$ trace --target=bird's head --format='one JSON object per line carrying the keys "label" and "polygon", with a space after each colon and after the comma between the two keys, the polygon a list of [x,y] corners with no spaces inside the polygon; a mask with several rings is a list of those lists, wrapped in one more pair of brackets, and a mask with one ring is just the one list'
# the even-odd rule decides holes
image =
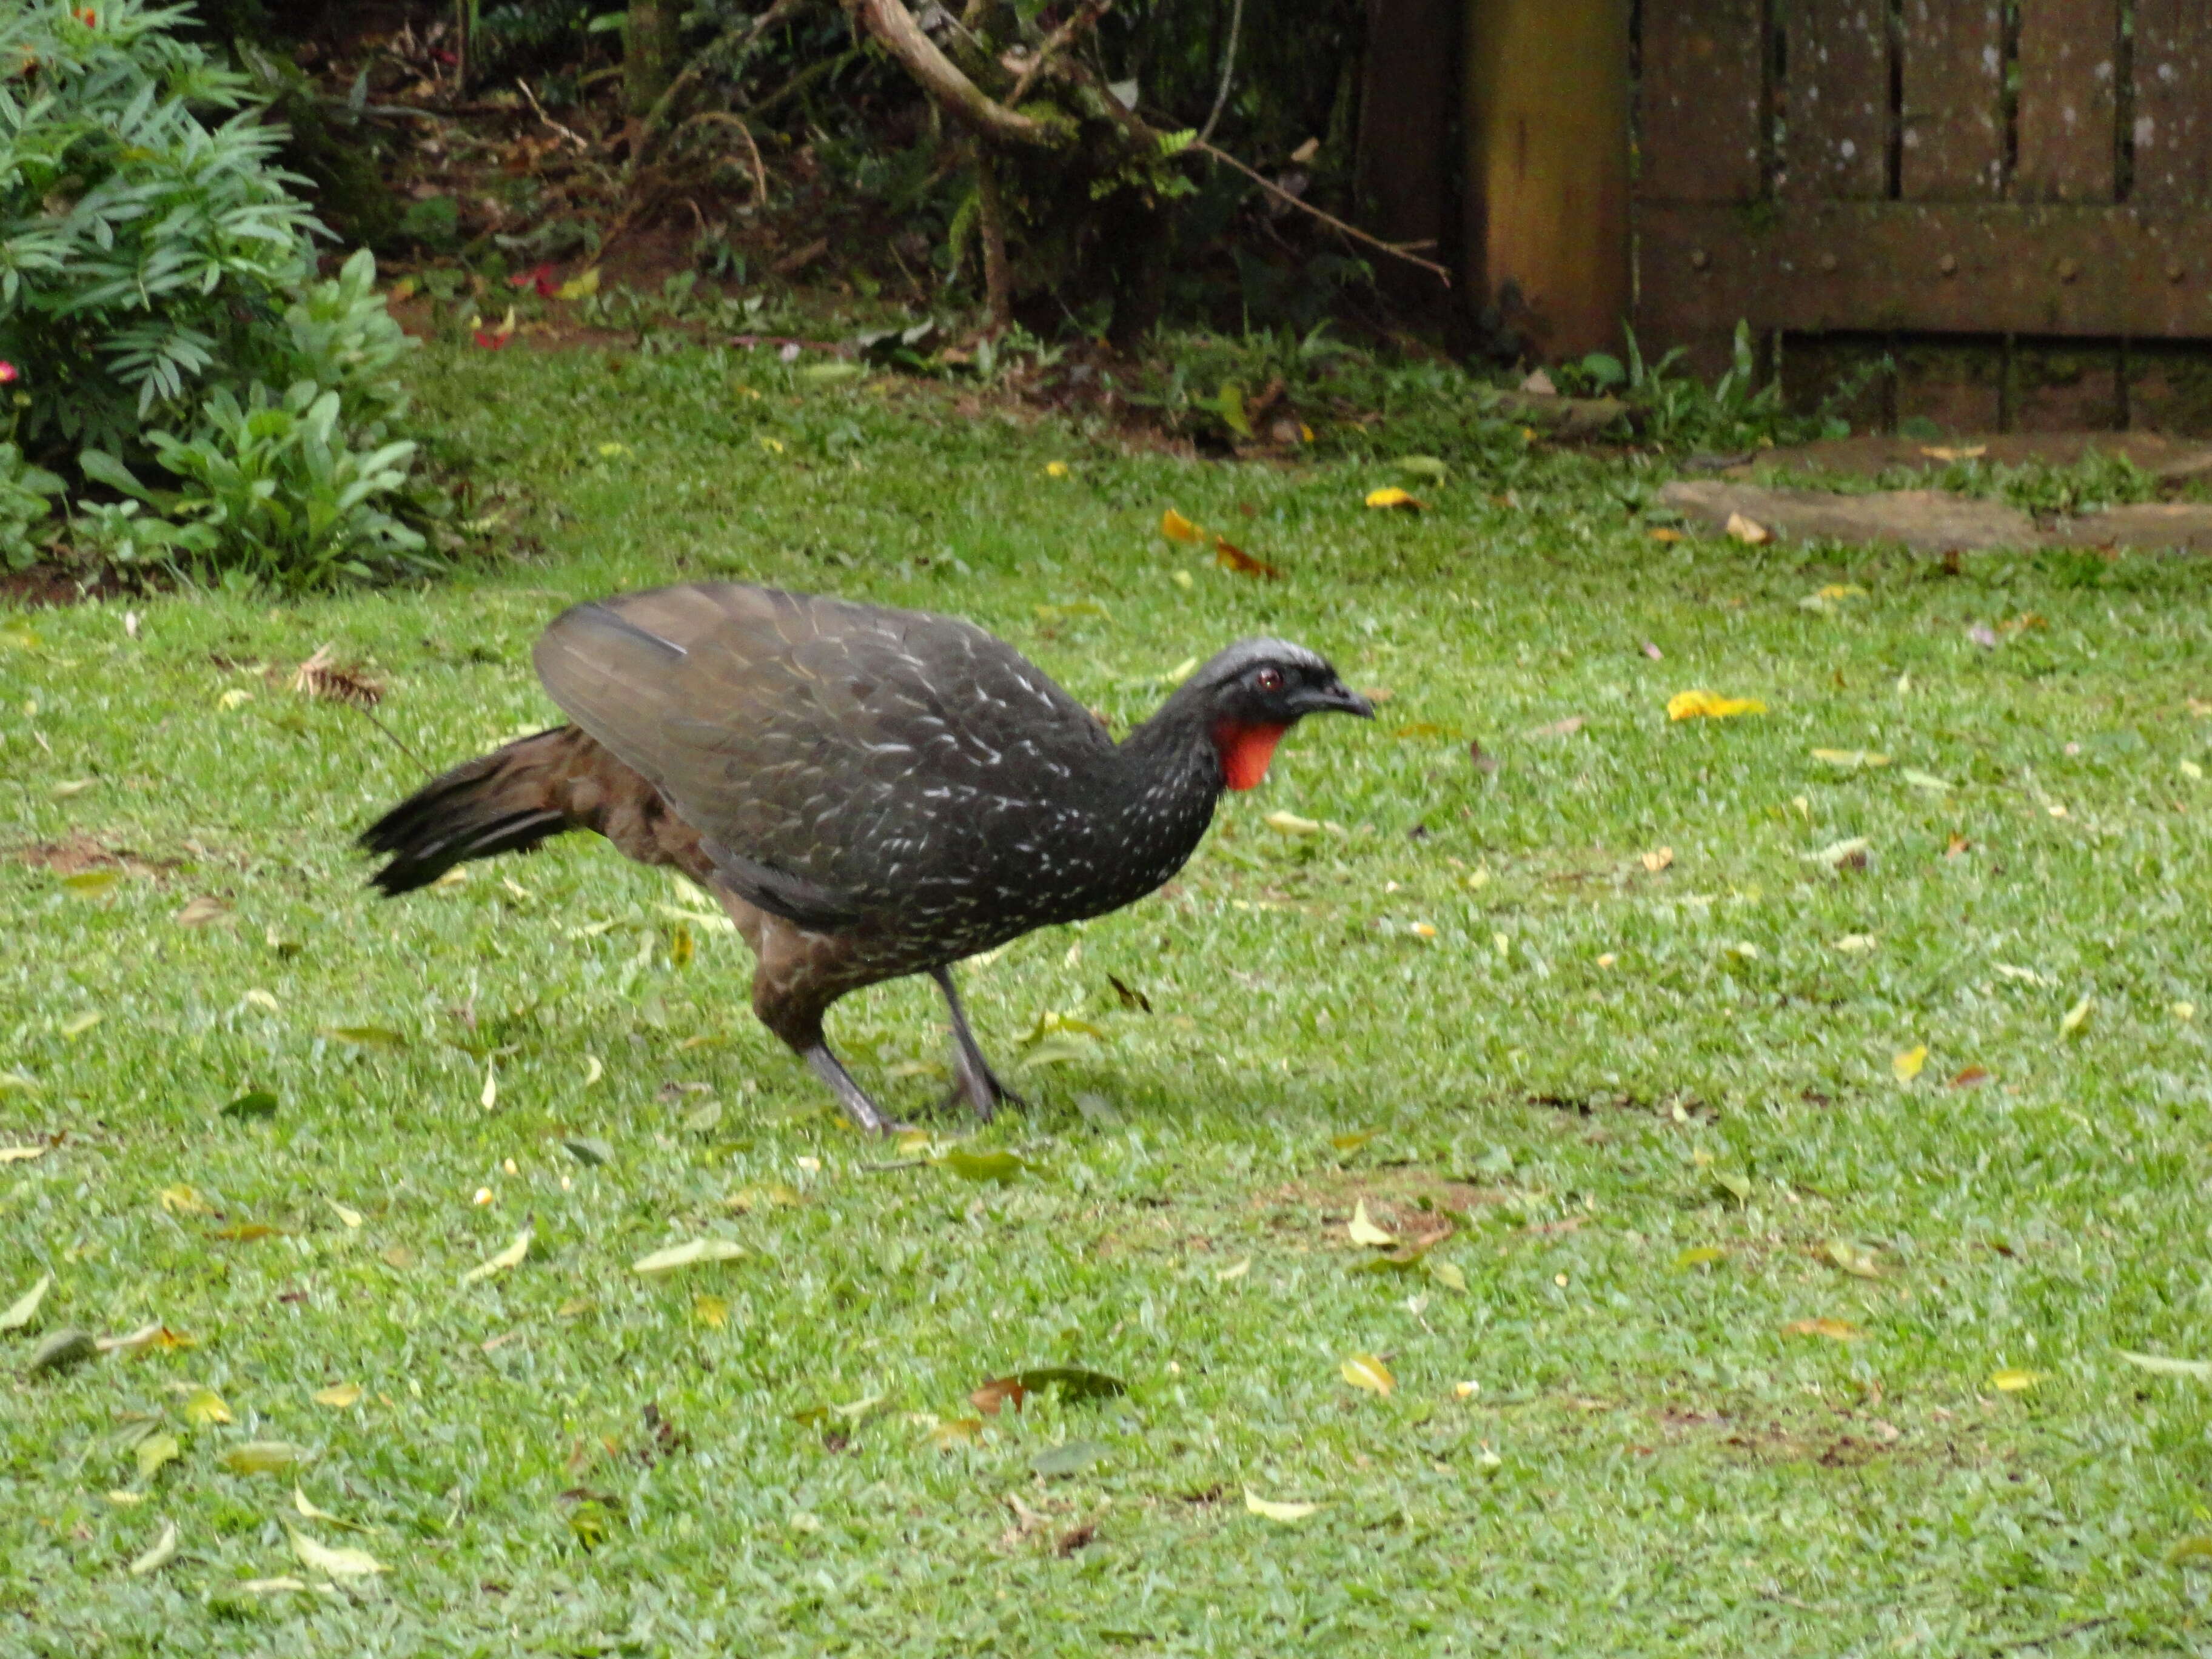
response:
{"label": "bird's head", "polygon": [[1368,701],[1346,685],[1326,659],[1301,646],[1273,638],[1242,641],[1220,653],[1189,677],[1170,702],[1203,726],[1219,756],[1226,787],[1238,790],[1254,788],[1261,781],[1278,742],[1289,728],[1308,714],[1335,711],[1371,720],[1375,712]]}

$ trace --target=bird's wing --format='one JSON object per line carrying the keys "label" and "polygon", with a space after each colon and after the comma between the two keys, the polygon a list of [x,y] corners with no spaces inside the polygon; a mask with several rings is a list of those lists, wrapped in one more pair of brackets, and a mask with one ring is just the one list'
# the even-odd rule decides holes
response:
{"label": "bird's wing", "polygon": [[878,608],[735,584],[700,584],[652,591],[574,607],[556,620],[535,648],[536,667],[551,695],[577,724],[650,781],[705,839],[727,878],[754,902],[809,927],[837,927],[988,866],[994,820],[1086,759],[1113,750],[1091,714],[1010,647],[959,619]]}

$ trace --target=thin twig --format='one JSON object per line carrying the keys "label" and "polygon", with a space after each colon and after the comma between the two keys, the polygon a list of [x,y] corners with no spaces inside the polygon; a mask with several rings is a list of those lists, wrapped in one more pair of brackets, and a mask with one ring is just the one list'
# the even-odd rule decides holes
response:
{"label": "thin twig", "polygon": [[1231,85],[1244,0],[1233,0],[1231,15],[1223,59],[1220,82],[1212,109],[1197,137],[1196,145],[1202,148],[1207,144],[1224,111]]}
{"label": "thin twig", "polygon": [[576,146],[580,153],[588,155],[592,151],[589,143],[572,129],[551,118],[544,108],[525,79],[517,76],[516,84],[541,122]]}
{"label": "thin twig", "polygon": [[2077,1621],[2043,1636],[2021,1639],[1997,1644],[1991,1651],[2000,1654],[2045,1646],[2116,1621],[2118,1615],[2108,1615]]}
{"label": "thin twig", "polygon": [[1036,79],[1053,59],[1066,51],[1082,34],[1096,26],[1111,5],[1114,0],[1085,0],[1063,24],[1048,36],[1021,71],[1013,86],[1002,100],[1010,107],[1018,106]]}
{"label": "thin twig", "polygon": [[726,112],[708,111],[692,116],[681,124],[670,137],[672,143],[690,127],[702,124],[724,125],[734,129],[741,137],[749,154],[758,204],[765,206],[769,197],[768,176],[757,146],[744,121],[736,115]]}
{"label": "thin twig", "polygon": [[804,8],[811,0],[775,0],[768,9],[751,20],[732,25],[688,63],[641,120],[628,170],[634,174],[654,145],[677,101],[741,33],[744,38],[738,42],[731,54],[740,61],[768,31]]}
{"label": "thin twig", "polygon": [[403,753],[420,768],[426,776],[434,775],[435,769],[401,738],[371,710],[356,702],[346,705],[354,708]]}
{"label": "thin twig", "polygon": [[1300,199],[1238,159],[1201,139],[1196,139],[1188,148],[1204,154],[1243,173],[1282,202],[1317,219],[1344,236],[1373,247],[1394,258],[1431,271],[1448,288],[1452,284],[1449,268],[1409,252],[1409,245],[1388,243]]}

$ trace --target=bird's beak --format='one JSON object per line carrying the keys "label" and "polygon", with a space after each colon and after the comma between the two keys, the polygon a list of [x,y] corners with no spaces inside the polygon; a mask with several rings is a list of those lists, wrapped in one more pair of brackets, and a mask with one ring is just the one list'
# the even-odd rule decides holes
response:
{"label": "bird's beak", "polygon": [[1326,686],[1316,688],[1308,694],[1307,706],[1301,713],[1340,712],[1370,720],[1376,717],[1376,711],[1369,701],[1343,684],[1341,679],[1333,679]]}

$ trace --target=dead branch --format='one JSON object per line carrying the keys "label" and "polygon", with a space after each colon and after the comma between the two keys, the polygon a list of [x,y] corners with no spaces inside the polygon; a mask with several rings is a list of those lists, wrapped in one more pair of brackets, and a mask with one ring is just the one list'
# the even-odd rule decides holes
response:
{"label": "dead branch", "polygon": [[988,306],[993,333],[1003,332],[1012,325],[1012,275],[1006,245],[1004,205],[994,157],[988,146],[980,142],[975,145],[979,213],[982,239]]}
{"label": "dead branch", "polygon": [[758,204],[765,205],[769,197],[768,179],[760,151],[744,121],[736,115],[726,112],[708,111],[691,116],[680,125],[671,136],[672,145],[685,131],[695,126],[704,125],[726,125],[735,131],[742,141],[749,158]]}
{"label": "dead branch", "polygon": [[1232,155],[1202,140],[1194,140],[1187,147],[1192,151],[1202,153],[1242,173],[1279,200],[1321,222],[1342,235],[1398,259],[1431,271],[1448,288],[1452,284],[1449,268],[1412,252],[1407,245],[1391,244],[1382,240],[1307,203]]}
{"label": "dead branch", "polygon": [[1016,82],[1002,101],[1009,107],[1018,106],[1040,74],[1100,21],[1111,6],[1113,0],[1085,0],[1067,19],[1048,36],[1020,70]]}
{"label": "dead branch", "polygon": [[769,30],[805,8],[813,0],[773,0],[768,9],[750,21],[733,24],[714,40],[691,58],[641,119],[626,172],[634,174],[656,143],[678,100],[727,49],[732,56],[741,59]]}
{"label": "dead branch", "polygon": [[940,104],[986,138],[1038,148],[1054,148],[1063,143],[1065,133],[1055,125],[1023,115],[988,95],[923,32],[902,0],[845,0],[856,24],[871,35]]}
{"label": "dead branch", "polygon": [[588,155],[591,152],[590,143],[572,129],[551,118],[526,81],[518,76],[516,84],[542,124],[575,146],[580,153]]}

